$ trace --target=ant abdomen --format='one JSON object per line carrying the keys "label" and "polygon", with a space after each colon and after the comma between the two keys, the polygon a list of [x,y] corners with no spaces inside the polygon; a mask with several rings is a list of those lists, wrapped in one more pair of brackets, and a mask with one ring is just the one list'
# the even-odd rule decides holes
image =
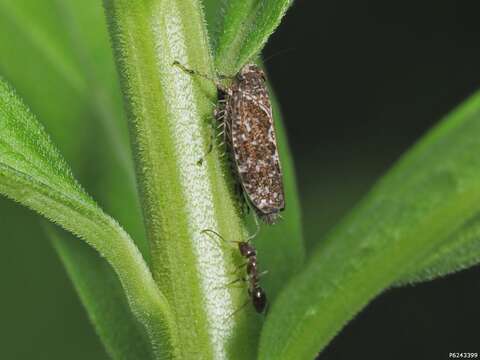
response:
{"label": "ant abdomen", "polygon": [[266,307],[267,301],[267,297],[265,292],[262,288],[258,287],[249,292],[252,299],[252,302],[257,313],[263,313]]}

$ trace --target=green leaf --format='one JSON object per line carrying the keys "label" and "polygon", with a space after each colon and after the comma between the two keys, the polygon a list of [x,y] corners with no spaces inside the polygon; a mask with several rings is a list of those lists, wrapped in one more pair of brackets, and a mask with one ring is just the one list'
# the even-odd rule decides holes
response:
{"label": "green leaf", "polygon": [[[411,273],[427,259],[446,245],[446,241],[460,241],[461,237],[453,235],[480,214],[480,207],[480,105],[480,95],[477,94],[449,116],[402,158],[399,162],[372,190],[368,195],[327,237],[319,246],[301,274],[293,279],[274,304],[263,330],[260,347],[260,359],[312,359],[358,311],[372,299],[407,273]],[[444,269],[453,264],[444,262]]]}
{"label": "green leaf", "polygon": [[[129,150],[127,124],[123,111],[120,91],[107,34],[103,9],[98,0],[74,0],[66,2],[46,0],[41,3],[29,0],[19,1],[0,0],[0,50],[3,55],[0,59],[0,73],[13,84],[20,95],[31,107],[34,113],[41,118],[48,132],[72,166],[79,179],[99,201],[108,203],[107,209],[112,212],[133,235],[144,256],[148,257],[147,249],[134,182],[133,164]],[[118,204],[117,197],[111,195],[110,187],[123,187],[122,204]],[[122,210],[126,207],[132,210],[123,216]]]}
{"label": "green leaf", "polygon": [[[46,227],[46,231],[65,266],[69,276],[72,280],[81,299],[88,312],[91,321],[95,326],[98,334],[104,343],[110,356],[114,359],[154,359],[153,350],[147,336],[133,315],[126,300],[122,287],[110,265],[91,248],[82,242],[67,233],[58,231],[51,226]],[[113,324],[116,326],[105,326]]]}
{"label": "green leaf", "polygon": [[413,268],[401,275],[394,285],[401,285],[430,280],[456,272],[474,266],[480,262],[480,223],[479,218],[480,214],[477,214],[449,236],[439,245],[437,249],[413,266]]}
{"label": "green leaf", "polygon": [[231,75],[238,73],[242,66],[249,62],[255,61],[255,57],[259,55],[269,37],[277,27],[293,0],[232,0],[225,2],[220,14],[223,14],[223,24],[219,26],[217,46],[215,60],[216,69],[220,74]]}
{"label": "green leaf", "polygon": [[[42,2],[0,0],[0,50],[2,54],[0,58],[0,69],[1,75],[15,85],[16,89],[23,99],[27,101],[36,115],[45,120],[47,129],[56,143],[60,146],[62,152],[77,173],[83,164],[81,146],[89,134],[82,129],[91,122],[91,114],[85,100],[86,84],[85,79],[81,77],[79,68],[70,55],[72,51],[68,45],[68,32],[55,20],[58,15],[53,4],[46,5]],[[76,136],[68,137],[63,132],[65,128],[70,129]]]}
{"label": "green leaf", "polygon": [[[77,0],[65,2],[46,0],[42,2],[0,0],[0,72],[14,83],[24,99],[33,106],[61,151],[67,157],[75,172],[95,197],[133,236],[147,261],[149,257],[133,176],[133,164],[128,153],[129,146],[119,87],[110,47],[102,4],[97,0]],[[65,265],[78,293],[108,352],[115,358],[143,359],[145,350],[136,345],[136,324],[132,320],[131,311],[124,306],[125,300],[119,299],[121,292],[111,285],[113,273],[106,261],[95,252],[90,250],[78,240],[63,239],[65,235],[56,235],[48,232]],[[71,75],[61,69],[69,68]],[[114,314],[124,315],[122,320]],[[92,268],[96,270],[92,277]]]}
{"label": "green leaf", "polygon": [[122,284],[132,311],[139,321],[145,326],[158,356],[165,352],[171,353],[171,335],[167,331],[172,327],[168,305],[156,287],[149,270],[141,255],[128,235],[112,218],[105,214],[77,183],[64,160],[56,149],[43,129],[26,107],[3,81],[0,81],[0,193],[38,212],[83,239],[98,251],[113,267]]}

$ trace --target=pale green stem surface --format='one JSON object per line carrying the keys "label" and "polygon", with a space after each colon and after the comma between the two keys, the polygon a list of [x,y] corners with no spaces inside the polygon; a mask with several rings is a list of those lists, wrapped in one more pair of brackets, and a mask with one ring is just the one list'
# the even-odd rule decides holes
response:
{"label": "pale green stem surface", "polygon": [[257,323],[243,312],[230,316],[244,303],[246,290],[243,284],[241,289],[225,286],[235,278],[236,249],[229,244],[224,244],[201,233],[205,229],[214,229],[231,241],[244,239],[244,231],[235,203],[230,178],[225,176],[224,165],[216,148],[199,163],[210,145],[213,104],[216,100],[215,85],[210,81],[187,74],[172,64],[176,61],[199,72],[211,74],[213,67],[200,3],[194,0],[144,1],[107,0],[106,7],[129,119],[148,239],[150,243],[152,270],[156,282],[172,308],[176,326],[173,330],[178,341],[175,357],[184,359],[205,358],[251,358],[256,346],[247,346],[249,339],[247,335]]}

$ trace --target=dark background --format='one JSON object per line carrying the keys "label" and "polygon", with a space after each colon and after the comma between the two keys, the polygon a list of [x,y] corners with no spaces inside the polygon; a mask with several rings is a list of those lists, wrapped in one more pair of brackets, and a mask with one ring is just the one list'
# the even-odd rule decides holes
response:
{"label": "dark background", "polygon": [[[463,1],[349,1],[297,1],[269,42],[264,53],[271,83],[276,90],[283,111],[296,164],[308,245],[313,246],[325,233],[413,143],[453,108],[480,88],[480,36],[480,3]],[[475,268],[424,284],[389,290],[373,302],[348,325],[318,358],[324,360],[360,358],[377,359],[447,359],[449,352],[480,352],[479,326],[480,316],[480,268]]]}
{"label": "dark background", "polygon": [[[308,246],[313,247],[323,236],[394,162],[398,157],[443,116],[480,87],[479,2],[446,0],[438,1],[326,1],[296,1],[265,50],[269,76],[281,103],[296,163]],[[0,198],[0,220],[2,248],[0,255],[0,359],[36,359],[104,359],[105,355],[57,256],[44,235],[35,214],[6,200]],[[429,283],[389,290],[370,304],[345,328],[321,355],[319,359],[447,359],[450,351],[480,351],[477,324],[480,320],[480,269],[474,268]]]}

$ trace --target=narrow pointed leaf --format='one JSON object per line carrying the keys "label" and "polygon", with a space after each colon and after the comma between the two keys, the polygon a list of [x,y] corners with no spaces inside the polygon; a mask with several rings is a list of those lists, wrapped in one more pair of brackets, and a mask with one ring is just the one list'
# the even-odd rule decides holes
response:
{"label": "narrow pointed leaf", "polygon": [[222,74],[229,75],[235,75],[246,62],[252,61],[258,56],[270,36],[280,23],[282,18],[291,4],[293,0],[231,0],[222,4],[222,9],[218,16],[223,16],[223,22],[218,28],[218,36],[215,60],[217,71]]}
{"label": "narrow pointed leaf", "polygon": [[383,177],[367,196],[327,237],[319,246],[301,274],[293,279],[274,304],[263,330],[260,347],[260,359],[311,359],[322,350],[341,328],[374,297],[419,266],[444,245],[446,240],[460,241],[454,234],[480,214],[480,205],[480,95],[477,94],[449,116],[407,153],[387,175]]}
{"label": "narrow pointed leaf", "polygon": [[459,229],[449,236],[433,251],[424,259],[413,266],[413,268],[400,276],[394,285],[402,285],[431,280],[443,276],[471,267],[480,263],[480,223],[479,218],[480,214],[478,214],[459,228]]}
{"label": "narrow pointed leaf", "polygon": [[129,360],[142,359],[146,360],[154,358],[152,346],[144,330],[134,317],[128,305],[123,289],[110,265],[96,252],[84,243],[65,232],[60,231],[50,226],[45,226],[48,235],[61,258],[81,300],[88,311],[90,319],[106,347],[108,353],[112,359],[122,359]]}
{"label": "narrow pointed leaf", "polygon": [[[108,36],[102,3],[97,0],[74,0],[66,2],[47,0],[41,2],[0,0],[0,75],[9,81],[42,121],[48,132],[80,180],[106,209],[114,215],[133,236],[143,255],[148,258],[147,248],[136,190],[126,122],[119,86]],[[121,203],[115,195],[120,187]]]}
{"label": "narrow pointed leaf", "polygon": [[104,213],[79,185],[72,175],[70,169],[41,126],[25,106],[4,82],[0,80],[0,193],[34,210],[83,239],[98,251],[111,264],[118,276],[125,292],[130,306],[137,319],[146,327],[158,357],[164,352],[171,352],[171,337],[168,331],[172,326],[167,303],[156,287],[149,270],[140,253],[126,232],[120,227],[116,221]]}
{"label": "narrow pointed leaf", "polygon": [[[55,0],[16,2],[0,0],[0,73],[9,79],[44,122],[45,126],[82,181],[96,198],[133,236],[143,255],[149,260],[136,191],[133,181],[133,164],[128,158],[129,145],[117,77],[107,33],[105,18],[102,4],[97,0],[78,0],[59,2]],[[109,354],[116,359],[146,359],[144,346],[140,345],[137,320],[133,318],[130,308],[125,307],[126,300],[124,291],[115,284],[116,276],[104,258],[77,239],[73,240],[64,233],[47,232],[60,256],[87,312]],[[65,63],[74,75],[67,77],[59,63]]]}

